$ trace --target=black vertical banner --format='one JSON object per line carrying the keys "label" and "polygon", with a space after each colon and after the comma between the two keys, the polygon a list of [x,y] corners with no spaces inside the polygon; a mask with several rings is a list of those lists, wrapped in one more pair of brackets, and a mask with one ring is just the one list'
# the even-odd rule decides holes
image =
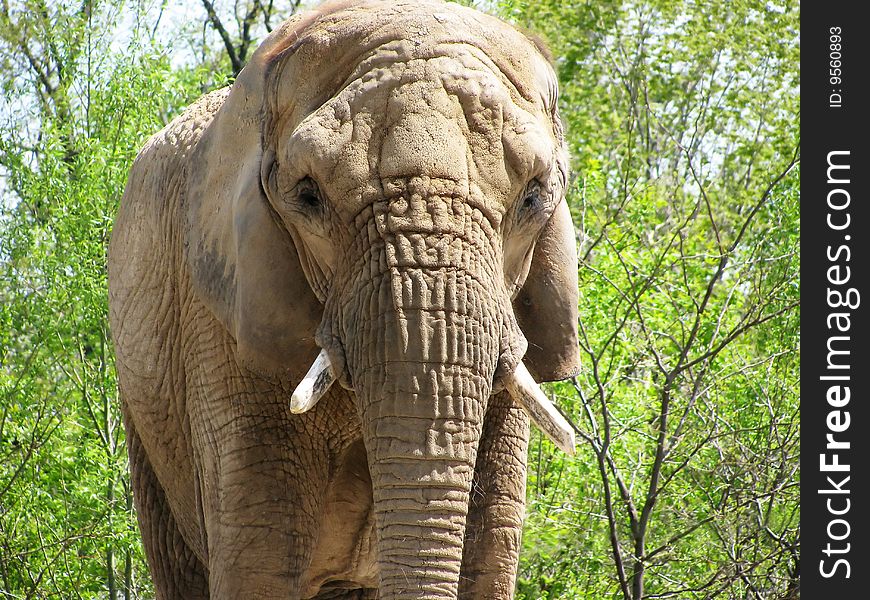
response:
{"label": "black vertical banner", "polygon": [[867,116],[870,109],[867,81],[870,76],[870,31],[861,2],[814,2],[802,4],[801,51],[801,218],[802,222],[801,455],[801,574],[803,598],[866,598],[870,532],[868,526],[870,475],[870,337],[867,326],[870,307],[870,209],[870,129]]}

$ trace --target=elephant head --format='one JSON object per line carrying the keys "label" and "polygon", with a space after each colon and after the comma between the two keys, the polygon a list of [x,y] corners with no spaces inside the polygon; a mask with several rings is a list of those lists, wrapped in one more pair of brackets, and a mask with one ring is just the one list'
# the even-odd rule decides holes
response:
{"label": "elephant head", "polygon": [[567,161],[556,105],[556,78],[537,43],[499,20],[450,3],[371,1],[361,3],[331,2],[288,21],[263,43],[239,77],[195,151],[187,196],[184,250],[194,288],[235,339],[240,363],[263,376],[299,386],[292,398],[294,413],[310,409],[334,378],[355,395],[373,482],[382,598],[455,597],[477,446],[490,394],[507,388],[562,447],[572,449],[571,431],[536,386],[529,371],[541,381],[562,378],[577,372],[577,267],[573,228],[564,197]]}

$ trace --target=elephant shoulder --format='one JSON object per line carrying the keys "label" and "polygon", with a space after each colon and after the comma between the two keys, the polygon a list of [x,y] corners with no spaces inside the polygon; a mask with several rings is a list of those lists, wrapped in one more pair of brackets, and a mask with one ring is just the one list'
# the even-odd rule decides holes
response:
{"label": "elephant shoulder", "polygon": [[148,141],[140,154],[147,154],[153,145],[157,151],[170,151],[178,160],[187,158],[211,122],[229,94],[230,87],[225,87],[214,91],[203,96],[193,103],[181,114]]}
{"label": "elephant shoulder", "polygon": [[144,289],[151,292],[168,287],[166,278],[172,276],[174,264],[179,253],[179,212],[183,204],[191,156],[200,139],[229,93],[228,87],[210,93],[200,98],[160,131],[149,138],[138,154],[131,168],[114,225],[108,253],[110,303],[112,312],[132,303],[141,304]]}
{"label": "elephant shoulder", "polygon": [[[224,88],[202,96],[161,130],[150,137],[139,152],[131,168],[116,220],[113,240],[120,238],[130,230],[143,231],[175,221],[172,217],[183,201],[191,154],[228,94],[230,88]],[[113,250],[110,246],[110,259]]]}
{"label": "elephant shoulder", "polygon": [[[152,177],[171,178],[178,175],[182,175],[188,161],[203,133],[208,127],[229,93],[230,88],[226,87],[202,96],[160,131],[149,138],[135,159],[130,175],[131,183],[138,179],[146,180]],[[149,189],[159,188],[159,181],[150,181]]]}

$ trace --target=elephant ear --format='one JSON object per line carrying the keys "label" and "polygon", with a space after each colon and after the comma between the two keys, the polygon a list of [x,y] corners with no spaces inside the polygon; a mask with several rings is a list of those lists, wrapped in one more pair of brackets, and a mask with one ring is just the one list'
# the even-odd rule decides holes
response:
{"label": "elephant ear", "polygon": [[567,202],[562,201],[544,228],[535,246],[528,275],[523,286],[513,301],[515,315],[529,345],[524,362],[537,381],[552,381],[567,378],[579,374],[580,362],[577,327],[578,323],[578,262],[574,229]]}
{"label": "elephant ear", "polygon": [[288,21],[262,44],[242,71],[202,135],[187,164],[187,202],[184,208],[184,253],[194,291],[234,338],[240,364],[264,376],[298,380],[317,353],[314,334],[322,314],[322,307],[307,282],[288,232],[281,226],[264,193],[261,174],[269,168],[271,152],[264,148],[264,124],[268,123],[267,80],[275,62],[282,53],[291,52],[299,30],[312,20],[305,15]]}

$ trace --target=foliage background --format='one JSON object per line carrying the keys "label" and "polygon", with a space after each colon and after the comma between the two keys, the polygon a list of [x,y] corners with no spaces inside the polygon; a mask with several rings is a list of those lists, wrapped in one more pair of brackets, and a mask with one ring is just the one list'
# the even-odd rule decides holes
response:
{"label": "foliage background", "polygon": [[[579,453],[568,459],[535,432],[529,455],[528,510],[517,596],[524,599],[677,598],[794,598],[799,596],[799,221],[799,5],[785,0],[716,2],[680,0],[508,1],[475,4],[543,37],[552,48],[562,88],[560,107],[575,170],[568,198],[578,230],[583,370],[577,379],[548,387],[578,428]],[[0,598],[152,598],[133,515],[107,323],[105,250],[126,173],[141,144],[202,93],[229,83],[265,33],[300,6],[294,1],[0,0],[0,390]]]}

